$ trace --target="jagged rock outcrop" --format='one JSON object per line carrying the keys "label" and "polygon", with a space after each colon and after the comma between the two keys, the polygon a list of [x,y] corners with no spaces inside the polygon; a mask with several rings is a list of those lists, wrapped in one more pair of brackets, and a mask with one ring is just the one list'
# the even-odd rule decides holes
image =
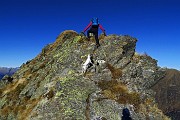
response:
{"label": "jagged rock outcrop", "polygon": [[153,86],[153,89],[156,93],[155,97],[158,104],[158,107],[166,114],[172,118],[172,120],[179,120],[180,118],[180,86],[180,71],[173,69],[165,69],[165,73],[166,73],[164,78],[160,80],[157,84]]}
{"label": "jagged rock outcrop", "polygon": [[[101,46],[97,49],[94,50],[95,43],[83,36],[78,35],[75,31],[63,31],[58,37],[54,43],[47,45],[37,57],[22,65],[18,71],[13,76],[13,82],[0,89],[0,119],[22,120],[26,119],[31,120],[42,120],[46,119],[61,120],[74,120],[78,119],[85,120],[90,120],[98,118],[109,120],[121,120],[122,109],[126,107],[130,110],[131,116],[134,120],[142,119],[143,120],[149,119],[150,120],[164,120],[168,119],[157,107],[154,98],[154,92],[150,89],[164,76],[164,72],[157,65],[157,61],[146,55],[140,55],[135,53],[135,49],[137,40],[129,36],[110,35],[106,37],[101,36],[100,41]],[[86,60],[88,54],[92,54],[94,61],[102,60],[106,63],[101,63],[95,67],[89,68],[85,74],[82,74],[82,65]]]}

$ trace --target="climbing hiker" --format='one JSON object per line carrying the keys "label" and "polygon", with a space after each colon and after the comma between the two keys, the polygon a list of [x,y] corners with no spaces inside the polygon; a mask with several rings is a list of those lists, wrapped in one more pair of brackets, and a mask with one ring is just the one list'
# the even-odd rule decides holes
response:
{"label": "climbing hiker", "polygon": [[92,34],[95,36],[96,44],[97,49],[99,46],[100,46],[98,36],[98,28],[100,28],[105,36],[106,36],[105,29],[101,26],[103,25],[99,24],[99,22],[98,18],[94,17],[95,18],[92,18],[90,22],[86,27],[81,33],[85,35],[86,30],[89,29],[87,32],[87,36],[89,39],[91,34]]}
{"label": "climbing hiker", "polygon": [[130,118],[130,113],[128,109],[129,108],[124,108],[122,112],[122,116],[121,120],[132,120],[131,116]]}

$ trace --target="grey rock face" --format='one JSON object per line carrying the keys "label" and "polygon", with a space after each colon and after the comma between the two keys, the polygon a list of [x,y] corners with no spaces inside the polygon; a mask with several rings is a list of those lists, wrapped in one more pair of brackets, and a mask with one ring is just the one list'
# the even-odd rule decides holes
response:
{"label": "grey rock face", "polygon": [[[163,120],[168,119],[156,106],[154,98],[154,93],[150,88],[165,74],[157,66],[157,61],[148,56],[135,54],[136,39],[129,36],[124,36],[110,35],[99,40],[101,45],[98,49],[94,49],[95,42],[91,41],[88,41],[86,37],[78,35],[75,31],[63,31],[54,43],[46,46],[39,55],[32,60],[21,66],[19,71],[16,72],[13,76],[13,82],[0,89],[0,109],[0,119],[25,120],[23,119],[36,120],[77,120],[90,120],[94,119],[113,120],[121,120],[122,109],[126,107],[130,110],[131,117],[136,120],[141,119],[141,120],[152,119]],[[106,61],[105,63],[95,66],[99,68],[97,72],[93,68],[89,68],[85,74],[82,74],[82,65],[86,60],[88,54],[93,54],[93,61],[100,60]]]}

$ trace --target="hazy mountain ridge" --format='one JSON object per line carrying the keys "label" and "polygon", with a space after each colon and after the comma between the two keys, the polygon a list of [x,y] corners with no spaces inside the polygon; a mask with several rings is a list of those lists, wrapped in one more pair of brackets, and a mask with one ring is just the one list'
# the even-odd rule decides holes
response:
{"label": "hazy mountain ridge", "polygon": [[0,67],[0,79],[1,79],[6,75],[12,76],[19,68],[18,67],[16,68],[10,68],[4,67]]}
{"label": "hazy mountain ridge", "polygon": [[160,108],[162,109],[164,113],[170,116],[171,116],[172,120],[179,120],[180,118],[180,71],[179,71],[175,69],[166,69],[166,73],[164,78],[159,81],[154,87],[153,85],[153,89],[156,93],[155,97],[159,107]]}
{"label": "hazy mountain ridge", "polygon": [[[0,109],[0,119],[22,120],[26,119],[30,120],[45,119],[69,120],[74,119],[91,120],[100,117],[109,120],[120,120],[121,118],[122,109],[126,107],[131,111],[131,117],[135,120],[141,119],[144,120],[149,119],[166,120],[170,119],[163,114],[161,110],[157,108],[157,104],[155,101],[155,93],[151,88],[155,85],[166,75],[165,70],[157,66],[157,60],[154,59],[147,55],[141,55],[135,52],[135,50],[137,39],[127,36],[110,35],[105,38],[102,34],[100,37],[100,42],[101,46],[97,49],[94,50],[95,43],[92,38],[91,41],[85,37],[80,35],[74,31],[64,31],[59,35],[54,43],[46,46],[38,56],[24,64],[20,68],[13,76],[13,82],[0,86]],[[82,74],[82,64],[86,61],[88,54],[93,54],[93,61],[104,61],[106,62],[95,66],[96,70],[92,67],[88,70],[86,74]]]}

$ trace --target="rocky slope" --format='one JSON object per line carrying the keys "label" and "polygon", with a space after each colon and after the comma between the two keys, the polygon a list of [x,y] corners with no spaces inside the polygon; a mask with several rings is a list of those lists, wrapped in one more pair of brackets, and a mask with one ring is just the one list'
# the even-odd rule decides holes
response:
{"label": "rocky slope", "polygon": [[161,108],[163,112],[172,118],[172,120],[179,120],[180,118],[180,71],[173,69],[168,69],[167,68],[165,77],[158,82],[154,87],[153,85],[153,89],[156,93],[156,97],[155,95],[156,100],[158,103],[159,108]]}
{"label": "rocky slope", "polygon": [[12,68],[0,67],[0,79],[1,79],[6,75],[12,76],[18,69],[19,68]]}
{"label": "rocky slope", "polygon": [[[5,120],[51,120],[91,120],[100,117],[104,120],[121,120],[122,109],[126,107],[130,110],[131,116],[134,120],[164,120],[169,119],[158,109],[154,98],[155,94],[151,89],[165,74],[163,70],[157,66],[157,61],[146,55],[139,55],[135,50],[137,40],[129,36],[110,35],[106,37],[100,36],[101,47],[94,50],[94,46],[95,44],[93,40],[89,40],[85,37],[80,35],[74,31],[63,31],[57,38],[55,42],[46,46],[39,55],[35,58],[22,65],[18,71],[13,76],[13,82],[5,85],[1,85],[0,90],[0,119]],[[94,66],[87,70],[85,74],[82,73],[82,64],[86,61],[88,54],[93,54],[93,61],[106,61],[101,63],[94,68]]]}

